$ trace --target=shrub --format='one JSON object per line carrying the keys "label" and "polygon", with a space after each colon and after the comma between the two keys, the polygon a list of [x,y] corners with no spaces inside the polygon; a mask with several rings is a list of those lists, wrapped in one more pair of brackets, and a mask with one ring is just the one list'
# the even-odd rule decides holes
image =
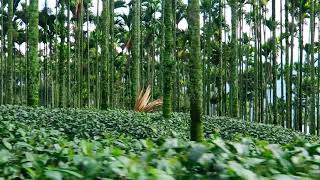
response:
{"label": "shrub", "polygon": [[244,139],[240,142],[227,142],[220,139],[213,139],[201,144],[171,138],[165,139],[159,138],[155,141],[146,139],[142,140],[114,135],[107,135],[103,137],[94,137],[90,140],[75,138],[71,139],[62,132],[48,128],[36,129],[20,122],[0,121],[0,177],[7,179],[100,179],[104,178],[121,179],[250,179],[254,180],[261,179],[318,179],[320,175],[320,144],[312,144],[306,143],[290,144],[283,147],[260,142],[255,143],[248,139]]}
{"label": "shrub", "polygon": [[[97,111],[93,110],[65,109],[55,109],[35,108],[16,106],[0,106],[0,120],[21,122],[39,128],[46,127],[55,129],[65,133],[71,138],[75,136],[80,137],[90,137],[104,134],[106,132],[121,135],[125,135],[140,139],[160,137],[176,137],[184,139],[189,139],[189,115],[182,113],[174,113],[171,119],[163,119],[160,113],[137,113],[132,111],[118,110]],[[291,143],[299,139],[303,139],[310,142],[319,141],[318,137],[301,134],[292,130],[277,126],[241,121],[225,117],[211,117],[205,116],[204,121],[204,125],[206,137],[210,137],[211,135],[218,134],[224,139],[233,140],[240,136],[263,140],[273,143],[282,144]]]}

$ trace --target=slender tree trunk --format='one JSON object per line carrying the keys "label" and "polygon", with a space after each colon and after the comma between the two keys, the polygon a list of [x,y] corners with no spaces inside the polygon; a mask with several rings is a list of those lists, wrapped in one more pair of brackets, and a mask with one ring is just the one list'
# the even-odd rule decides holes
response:
{"label": "slender tree trunk", "polygon": [[39,19],[38,6],[38,0],[30,0],[30,6],[29,11],[30,9],[29,30],[28,38],[29,42],[29,47],[28,72],[28,94],[27,101],[29,106],[34,106],[38,105],[39,99],[39,71],[38,50],[38,41],[39,37],[38,24]]}
{"label": "slender tree trunk", "polygon": [[[304,119],[304,131],[302,131],[306,134],[307,134],[308,128],[308,124],[307,120],[309,117],[308,118],[309,113],[308,106],[306,106],[304,110],[304,116],[305,114]],[[308,96],[304,95],[305,99],[305,103],[308,104]]]}
{"label": "slender tree trunk", "polygon": [[[320,48],[318,44],[318,47],[318,75],[317,80],[318,78],[317,85],[317,135],[320,136]],[[318,42],[320,42],[320,10],[318,12]],[[320,9],[320,3],[320,2],[317,3],[317,4]]]}
{"label": "slender tree trunk", "polygon": [[114,60],[115,62],[114,51],[114,0],[110,0],[110,49],[110,63],[111,61],[110,68],[110,92],[110,96],[109,98],[110,102],[110,106],[113,107],[115,106],[114,97],[114,91],[115,71],[115,67]]}
{"label": "slender tree trunk", "polygon": [[[282,39],[283,35],[283,4],[283,0],[281,0],[280,3],[280,34],[280,47],[281,53],[280,51],[281,65],[280,71],[281,77],[281,100],[284,100],[284,79],[283,62],[283,43]],[[281,107],[280,118],[281,118],[281,122],[280,122],[283,127],[284,127],[284,117],[285,117],[284,113],[284,109],[285,108]]]}
{"label": "slender tree trunk", "polygon": [[173,83],[172,81],[173,87],[172,85],[173,91],[173,99],[172,97],[173,103],[173,110],[176,111],[177,111],[178,102],[177,97],[178,88],[179,86],[177,85],[178,81],[178,76],[179,78],[178,71],[178,63],[176,54],[177,52],[176,47],[177,49],[177,38],[176,27],[177,23],[176,20],[176,16],[177,0],[172,0],[172,25],[173,41],[172,56],[172,60],[176,63],[174,63],[172,79]]}
{"label": "slender tree trunk", "polygon": [[244,91],[243,76],[243,70],[244,72],[243,65],[243,27],[243,5],[240,1],[239,23],[240,26],[239,31],[239,39],[240,44],[237,49],[238,49],[240,71],[239,74],[240,77],[238,82],[239,92],[239,96],[238,94],[239,99],[240,111],[240,116],[239,116],[241,119],[242,120],[246,119],[243,117],[246,116],[246,106],[245,97],[243,97],[243,94],[247,92]]}
{"label": "slender tree trunk", "polygon": [[[18,91],[17,93],[18,98],[19,96],[18,100],[18,104],[20,105],[23,105],[23,75],[24,70],[23,69],[24,63],[23,65],[25,56],[21,55],[19,55],[19,62],[18,69],[19,67],[18,73],[18,77],[17,79],[19,83],[17,84],[19,85],[17,90]],[[45,47],[44,52],[45,50],[44,59],[48,58],[47,57],[46,52],[46,50],[47,52],[46,45],[45,43]],[[22,52],[22,48],[20,43],[19,45],[19,49],[18,52]],[[0,67],[1,69],[1,65]]]}
{"label": "slender tree trunk", "polygon": [[157,21],[156,18],[156,10],[157,4],[153,3],[152,4],[152,8],[154,11],[152,18],[152,25],[153,23],[152,30],[152,35],[151,52],[151,75],[150,80],[152,93],[151,94],[151,99],[153,99],[155,94],[156,80],[156,35],[156,29],[155,22]]}
{"label": "slender tree trunk", "polygon": [[68,80],[67,84],[66,99],[67,107],[70,107],[71,105],[71,94],[72,96],[71,87],[71,62],[70,64],[71,56],[71,50],[70,33],[70,6],[71,0],[67,0],[67,20],[68,18],[67,25],[67,68],[68,68],[67,72]]}
{"label": "slender tree trunk", "polygon": [[203,133],[202,110],[201,106],[202,104],[202,84],[201,80],[202,80],[201,74],[200,43],[200,5],[199,0],[189,0],[188,7],[188,22],[190,29],[190,52],[194,52],[190,54],[189,68],[190,74],[189,90],[190,92],[190,105],[191,127],[191,140],[196,141],[203,141],[204,137]]}
{"label": "slender tree trunk", "polygon": [[174,64],[172,51],[174,43],[173,42],[173,27],[172,4],[172,0],[165,0],[164,8],[164,14],[165,36],[165,41],[164,45],[165,45],[164,51],[163,68],[164,73],[163,78],[164,82],[163,101],[163,115],[165,118],[169,118],[172,112],[172,96],[173,78]]}
{"label": "slender tree trunk", "polygon": [[238,2],[234,0],[232,0],[230,3],[232,13],[231,17],[232,29],[231,40],[231,44],[233,52],[231,55],[230,66],[231,70],[230,81],[230,100],[229,104],[230,112],[231,117],[238,117],[238,73],[237,69],[238,61],[238,47],[237,38],[238,18]]}
{"label": "slender tree trunk", "polygon": [[58,102],[58,106],[60,107],[64,107],[64,88],[65,68],[64,70],[65,64],[65,43],[64,45],[65,39],[65,29],[64,25],[65,21],[65,17],[64,13],[65,9],[65,0],[60,0],[60,4],[61,8],[59,14],[59,28],[60,40],[61,40],[59,44],[59,59],[58,70],[59,74],[58,78],[59,78],[58,82],[59,90],[58,95],[59,93]]}
{"label": "slender tree trunk", "polygon": [[79,29],[79,53],[80,65],[79,72],[80,76],[79,81],[80,86],[79,87],[79,92],[78,107],[82,107],[85,105],[84,100],[86,96],[85,97],[84,89],[86,88],[85,85],[86,77],[85,79],[84,68],[85,64],[84,53],[84,38],[85,38],[83,26],[84,22],[84,11],[85,13],[84,6],[84,0],[81,0],[81,5]]}
{"label": "slender tree trunk", "polygon": [[[48,60],[49,56],[48,51],[48,27],[47,29],[48,20],[46,16],[45,18],[45,26],[44,30],[45,36],[45,42],[44,55],[44,64],[43,69],[44,67],[43,80],[44,78],[43,87],[43,105],[46,107],[48,107]],[[45,0],[45,11],[47,15],[48,11],[47,0]]]}
{"label": "slender tree trunk", "polygon": [[[291,51],[290,49],[291,55],[290,59],[289,72],[289,80],[288,82],[289,86],[288,90],[289,92],[289,96],[288,101],[289,106],[288,110],[289,114],[288,114],[290,118],[289,117],[288,128],[292,128],[293,127],[292,122],[293,119],[292,114],[293,107],[292,98],[293,91],[292,87],[293,83],[293,69],[294,65],[293,60],[294,42],[294,26],[291,26],[290,29],[290,33],[291,37],[290,41],[290,45]],[[294,24],[294,8],[296,7],[292,7],[291,10],[291,23]]]}
{"label": "slender tree trunk", "polygon": [[302,125],[303,117],[302,113],[303,109],[302,104],[302,86],[303,78],[302,74],[303,68],[302,70],[303,64],[303,50],[304,52],[303,45],[303,26],[304,28],[303,21],[303,14],[304,12],[302,10],[302,0],[300,0],[300,6],[299,11],[300,9],[299,20],[299,60],[298,79],[299,83],[298,88],[298,108],[297,121],[298,123],[296,131],[297,130],[298,130],[302,132]]}
{"label": "slender tree trunk", "polygon": [[17,72],[16,65],[17,67],[16,60],[17,62],[16,55],[16,49],[15,51],[16,47],[15,49],[14,39],[13,42],[13,55],[12,60],[13,62],[11,70],[12,72],[12,103],[10,104],[15,104],[17,103],[16,88],[17,90],[16,85],[16,70]]}
{"label": "slender tree trunk", "polygon": [[254,81],[255,79],[254,97],[254,111],[253,109],[254,114],[254,118],[255,122],[258,122],[259,120],[259,69],[258,50],[258,31],[257,10],[257,5],[255,1],[256,0],[253,0],[253,4],[254,18],[254,45],[254,67],[255,74]]}
{"label": "slender tree trunk", "polygon": [[77,55],[76,53],[78,66],[77,69],[77,92],[76,103],[76,107],[82,107],[83,93],[82,95],[83,89],[83,80],[84,82],[83,73],[83,23],[84,9],[83,0],[80,0],[78,5],[77,20],[77,37],[76,42],[77,48]]}
{"label": "slender tree trunk", "polygon": [[314,68],[315,61],[314,52],[315,28],[315,1],[311,1],[311,5],[310,22],[311,41],[311,57],[310,61],[311,73],[310,71],[312,87],[311,90],[311,100],[310,123],[310,134],[314,135],[316,134],[316,130],[315,113],[315,97],[316,99],[315,93],[316,95],[315,89],[316,85],[315,80],[315,66]]}
{"label": "slender tree trunk", "polygon": [[5,58],[4,47],[5,43],[4,30],[4,4],[2,0],[1,7],[1,60],[0,65],[1,70],[0,75],[1,79],[0,92],[0,105],[4,104],[4,86],[5,80],[4,71],[5,65],[4,67],[5,62]]}
{"label": "slender tree trunk", "polygon": [[109,48],[109,44],[110,24],[110,14],[109,9],[110,11],[110,5],[109,0],[104,0],[102,1],[103,5],[102,14],[101,20],[102,18],[101,25],[102,34],[101,45],[101,94],[101,108],[103,109],[107,109],[108,105],[108,88],[109,90],[108,83],[108,70],[109,52],[110,54]]}
{"label": "slender tree trunk", "polygon": [[[224,114],[225,116],[230,114],[228,109],[228,105],[227,100],[228,100],[227,95],[227,86],[228,78],[226,68],[227,70],[227,63],[223,63],[224,75],[224,84],[223,93],[224,97],[223,95],[224,109]],[[223,26],[224,30],[223,28],[224,34],[224,43],[227,43],[227,39],[228,33],[226,29],[226,26],[225,25]],[[223,0],[224,9],[223,13],[224,11],[224,17],[226,17],[226,0]],[[225,59],[226,61],[226,58]]]}
{"label": "slender tree trunk", "polygon": [[276,31],[277,23],[275,17],[276,19],[276,1],[274,0],[272,0],[272,24],[273,22],[272,31],[273,42],[272,45],[272,56],[273,64],[272,68],[273,80],[273,124],[278,124],[278,116],[277,97],[277,60],[276,41]]}
{"label": "slender tree trunk", "polygon": [[290,74],[289,67],[289,33],[288,35],[289,29],[289,22],[288,18],[289,8],[289,4],[288,0],[285,0],[285,27],[286,35],[285,39],[286,43],[285,52],[286,55],[285,60],[285,80],[286,86],[285,90],[286,94],[286,127],[290,128],[290,124],[291,118],[290,113],[291,115],[290,98],[290,88],[289,90],[290,84],[290,79],[289,72]]}
{"label": "slender tree trunk", "polygon": [[131,108],[133,108],[135,103],[138,91],[140,89],[139,72],[139,67],[141,55],[141,51],[140,49],[141,47],[140,42],[141,44],[140,19],[140,9],[141,1],[139,0],[132,0],[132,9],[133,13],[132,28],[132,36],[131,34],[132,41],[132,45],[131,56],[132,54],[131,63],[131,72],[130,74],[131,78],[130,82],[131,82],[131,98],[130,105],[131,103]]}
{"label": "slender tree trunk", "polygon": [[219,81],[220,79],[219,86],[219,111],[218,115],[221,116],[223,115],[223,61],[222,56],[223,52],[222,41],[222,30],[223,12],[223,7],[222,0],[219,0],[219,62],[220,74]]}
{"label": "slender tree trunk", "polygon": [[160,65],[158,75],[158,80],[157,80],[159,83],[159,90],[163,95],[163,85],[164,79],[163,81],[164,75],[163,70],[164,58],[164,54],[165,34],[165,27],[164,23],[165,19],[164,13],[165,7],[165,0],[162,0],[161,3],[161,22],[160,45]]}
{"label": "slender tree trunk", "polygon": [[87,18],[86,16],[87,26],[87,43],[86,41],[87,47],[87,97],[88,101],[87,99],[87,105],[89,109],[91,106],[91,82],[90,77],[91,73],[90,56],[90,39],[89,22],[89,7],[87,7],[86,12]]}
{"label": "slender tree trunk", "polygon": [[8,19],[7,42],[7,50],[8,54],[7,59],[6,78],[6,83],[5,85],[6,89],[6,93],[5,95],[7,104],[12,104],[13,102],[13,47],[13,30],[14,32],[13,25],[13,0],[9,0],[8,3]]}
{"label": "slender tree trunk", "polygon": [[99,13],[99,9],[100,3],[101,2],[97,1],[97,12],[96,10],[97,15],[96,19],[97,25],[96,32],[95,36],[96,35],[95,39],[96,41],[95,54],[96,52],[96,61],[95,63],[96,67],[96,71],[95,76],[96,76],[95,99],[95,104],[97,109],[101,108],[100,107],[100,98],[101,94],[100,87],[100,61],[99,54],[98,50],[99,46],[98,40],[99,42],[100,38],[99,40],[100,30]]}
{"label": "slender tree trunk", "polygon": [[[206,38],[209,37],[208,30],[207,26],[206,28],[204,28],[202,39],[204,45],[205,43],[206,45],[207,46],[203,48],[203,52],[201,56],[202,62],[202,80],[203,84],[202,88],[203,92],[202,90],[203,99],[202,104],[203,114],[206,115],[207,115],[206,107],[206,103],[208,98],[206,98],[207,92],[206,94],[207,89],[206,88],[208,85],[206,79],[206,67],[208,55],[208,51],[206,47],[208,46],[209,46],[210,41]],[[203,16],[202,16],[204,27],[207,23],[207,18],[208,14],[205,10],[205,12],[203,12]]]}
{"label": "slender tree trunk", "polygon": [[259,24],[258,31],[258,49],[259,67],[259,95],[260,101],[259,118],[259,122],[262,123],[264,122],[265,107],[264,104],[265,93],[264,82],[264,75],[265,75],[262,57],[262,21],[264,17],[263,16],[262,11],[264,7],[260,4],[263,2],[259,2],[258,15],[259,18],[258,19]]}
{"label": "slender tree trunk", "polygon": [[[26,32],[25,43],[26,41],[25,52],[26,54],[25,55],[24,72],[24,85],[25,83],[24,88],[24,105],[27,105],[27,96],[28,90],[27,92],[28,86],[28,73],[27,69],[28,65],[28,44],[29,44],[28,40],[29,26],[27,22],[26,26],[26,30],[25,34]],[[26,3],[25,9],[26,13],[26,17],[29,18],[28,15],[29,17],[29,12],[27,11],[28,7],[28,0],[25,0],[25,5]]]}

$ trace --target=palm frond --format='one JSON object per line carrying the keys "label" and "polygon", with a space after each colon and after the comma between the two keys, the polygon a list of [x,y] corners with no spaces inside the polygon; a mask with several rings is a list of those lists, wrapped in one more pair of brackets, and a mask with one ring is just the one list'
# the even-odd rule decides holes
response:
{"label": "palm frond", "polygon": [[151,87],[149,84],[146,89],[141,89],[137,98],[135,104],[134,110],[138,112],[152,112],[162,105],[163,103],[162,98],[160,98],[151,102],[149,102],[151,97],[150,92],[151,94]]}

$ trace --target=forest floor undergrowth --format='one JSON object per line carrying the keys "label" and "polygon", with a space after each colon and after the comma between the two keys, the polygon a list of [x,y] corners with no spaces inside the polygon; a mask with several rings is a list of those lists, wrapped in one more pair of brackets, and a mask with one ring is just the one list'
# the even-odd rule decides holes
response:
{"label": "forest floor undergrowth", "polygon": [[205,117],[205,126],[206,141],[202,143],[189,142],[189,115],[182,113],[174,113],[171,119],[163,119],[160,113],[139,113],[123,110],[109,110],[105,111],[72,109],[57,109],[35,108],[9,105],[0,107],[0,177],[7,179],[19,178],[24,179],[101,179],[105,178],[122,179],[204,179],[212,178],[221,179],[320,179],[320,146],[318,137],[301,134],[295,131],[276,126],[245,122],[225,117]]}

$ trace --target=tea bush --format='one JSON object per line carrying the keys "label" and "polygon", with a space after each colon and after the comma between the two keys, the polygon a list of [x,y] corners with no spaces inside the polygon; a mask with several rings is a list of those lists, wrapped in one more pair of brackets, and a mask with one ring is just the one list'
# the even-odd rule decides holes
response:
{"label": "tea bush", "polygon": [[[105,111],[70,109],[55,109],[37,108],[14,106],[0,106],[0,121],[20,122],[36,128],[51,128],[64,133],[70,138],[77,137],[91,137],[104,134],[106,132],[121,135],[125,135],[140,139],[160,137],[176,137],[184,139],[188,139],[189,135],[189,115],[182,113],[174,113],[171,119],[163,119],[160,113],[136,113],[132,111],[118,110],[109,110]],[[232,140],[236,139],[238,136],[249,137],[256,139],[263,140],[273,143],[282,144],[291,143],[299,139],[303,139],[310,142],[315,141],[319,141],[318,137],[301,134],[292,130],[283,128],[278,126],[268,125],[242,121],[225,117],[212,117],[204,116],[204,123],[206,138],[213,134],[219,134],[223,139]]]}
{"label": "tea bush", "polygon": [[244,139],[240,142],[228,142],[218,138],[210,139],[206,142],[201,144],[172,138],[163,138],[138,140],[133,138],[108,134],[101,136],[95,136],[88,139],[75,137],[71,139],[63,132],[47,127],[38,129],[17,121],[1,120],[0,125],[0,177],[7,179],[108,179],[115,179],[246,179],[250,180],[269,179],[320,179],[320,144],[301,143],[290,144],[283,146],[261,142],[254,142],[248,139]]}

